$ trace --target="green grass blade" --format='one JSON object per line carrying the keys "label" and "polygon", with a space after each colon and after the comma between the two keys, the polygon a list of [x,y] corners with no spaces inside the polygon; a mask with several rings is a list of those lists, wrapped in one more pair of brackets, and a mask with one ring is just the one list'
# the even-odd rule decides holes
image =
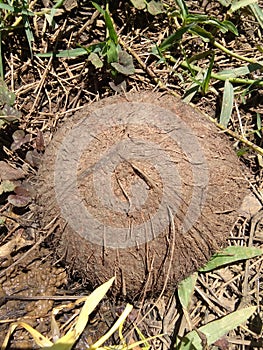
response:
{"label": "green grass blade", "polygon": [[188,8],[184,0],[175,0],[176,3],[180,9],[181,10],[182,18],[185,20],[189,12],[188,13]]}
{"label": "green grass blade", "polygon": [[207,15],[203,14],[190,14],[192,13],[188,14],[185,20],[186,20],[186,23],[196,23],[194,24],[199,23],[203,23],[209,20],[209,17]]}
{"label": "green grass blade", "polygon": [[106,53],[107,57],[107,61],[109,64],[118,61],[118,48],[112,40],[108,40]]}
{"label": "green grass blade", "polygon": [[103,10],[102,7],[95,2],[91,2],[93,6],[94,6],[97,11],[99,11],[104,17],[105,12],[104,8]]}
{"label": "green grass blade", "polygon": [[259,248],[251,247],[230,246],[220,252],[215,254],[210,260],[203,268],[199,269],[200,272],[207,272],[221,267],[235,262],[252,258],[259,256],[263,254],[263,250]]}
{"label": "green grass blade", "polygon": [[8,11],[13,13],[15,9],[14,8],[14,7],[7,4],[1,3],[0,4],[0,9]]}
{"label": "green grass blade", "polygon": [[13,334],[17,327],[23,328],[29,332],[33,338],[40,349],[44,349],[44,347],[46,347],[50,348],[53,344],[49,339],[44,336],[35,329],[29,325],[22,321],[18,321],[11,324],[5,338],[4,342],[1,347],[1,350],[6,350],[10,339],[12,334]]}
{"label": "green grass blade", "polygon": [[212,69],[214,64],[215,52],[214,54],[213,52],[212,57],[210,61],[209,66],[205,74],[204,80],[202,86],[203,93],[205,94],[207,93],[209,89],[209,85],[211,78]]}
{"label": "green grass blade", "polygon": [[231,32],[237,36],[239,35],[238,31],[236,27],[232,22],[228,20],[224,20],[224,21],[220,23]]}
{"label": "green grass blade", "polygon": [[23,14],[27,16],[31,16],[31,17],[35,16],[35,13],[26,8],[25,10],[24,7],[21,11],[21,14]]}
{"label": "green grass blade", "polygon": [[257,127],[258,131],[261,131],[262,129],[262,121],[259,113],[257,113]]}
{"label": "green grass blade", "polygon": [[[201,339],[198,334],[203,335],[206,339],[208,347],[221,338],[230,331],[247,321],[247,319],[253,315],[257,308],[256,306],[252,306],[238,310],[225,316],[218,320],[211,322],[206,325],[199,328],[198,331],[193,331],[191,332],[183,338],[183,344],[191,343],[190,349],[204,350]],[[179,347],[180,350],[185,349],[186,348]]]}
{"label": "green grass blade", "polygon": [[118,43],[118,36],[116,32],[112,21],[110,16],[107,11],[105,11],[104,16],[105,20],[105,24],[107,28],[109,36],[109,37],[113,42],[116,46]]}
{"label": "green grass blade", "polygon": [[250,10],[252,11],[254,15],[262,29],[263,29],[263,12],[262,10],[256,2],[255,4],[253,4],[249,5]]}
{"label": "green grass blade", "polygon": [[197,25],[193,26],[190,31],[195,34],[202,38],[203,41],[206,42],[213,42],[214,40],[214,38],[212,34],[206,30],[201,27]]}
{"label": "green grass blade", "polygon": [[119,327],[123,325],[129,314],[132,311],[133,307],[133,306],[129,304],[127,304],[124,310],[117,320],[107,333],[100,338],[95,344],[91,345],[90,349],[95,349],[99,348],[102,344],[106,342],[114,332],[118,330]]}
{"label": "green grass blade", "polygon": [[23,0],[22,3],[23,6],[22,11],[22,17],[24,26],[27,39],[30,51],[31,57],[32,59],[33,55],[32,42],[34,42],[34,39],[33,32],[32,32],[29,20],[28,5],[27,0]]}
{"label": "green grass blade", "polygon": [[77,48],[75,49],[65,50],[57,52],[58,53],[52,53],[54,52],[36,54],[36,56],[41,57],[49,57],[54,56],[64,58],[70,58],[77,57],[83,55],[88,54],[88,50],[84,48]]}
{"label": "green grass blade", "polygon": [[180,283],[178,287],[178,295],[181,305],[186,311],[190,303],[194,290],[196,283],[196,282],[198,275],[197,273],[194,273],[182,281]]}
{"label": "green grass blade", "polygon": [[202,70],[198,72],[193,79],[193,81],[191,85],[186,89],[183,97],[183,101],[186,103],[190,103],[192,99],[199,90],[200,88],[200,81],[203,81],[204,77],[203,72],[203,70]]}
{"label": "green grass blade", "polygon": [[238,35],[238,31],[234,24],[230,21],[226,20],[221,22],[215,18],[210,18],[206,15],[198,14],[189,14],[186,19],[186,23],[189,24],[191,23],[196,24],[207,24],[213,26],[217,28],[224,33],[227,33],[225,32],[230,31],[236,35]]}
{"label": "green grass blade", "polygon": [[192,24],[182,27],[174,33],[172,34],[168,37],[160,44],[158,48],[161,51],[159,52],[163,52],[170,49],[175,43],[182,39],[183,34],[187,32],[193,25]]}
{"label": "green grass blade", "polygon": [[33,55],[32,42],[34,42],[34,37],[31,28],[28,18],[28,16],[24,15],[22,15],[25,31],[29,47],[31,56],[32,59]]}
{"label": "green grass blade", "polygon": [[[233,83],[241,84],[252,85],[263,86],[263,82],[262,79],[256,79],[258,80],[252,79],[246,79],[238,78],[234,77],[236,78],[229,78],[229,81]],[[191,71],[192,74],[192,71],[199,72],[203,69],[193,64],[188,64],[190,63],[186,61],[188,60],[183,60],[180,65],[184,68],[185,68]],[[228,78],[229,77],[225,76],[219,74],[213,73],[212,72],[211,77],[218,80],[226,81]]]}
{"label": "green grass blade", "polygon": [[[200,86],[200,84],[198,84],[195,82],[193,82],[190,86],[185,92],[184,96],[183,97],[183,101],[186,103],[190,103],[193,98],[199,90]],[[203,77],[201,74],[199,77],[203,78]]]}
{"label": "green grass blade", "polygon": [[106,11],[100,6],[97,3],[93,2],[92,3],[92,4],[96,9],[98,11],[104,16],[105,22],[106,27],[108,31],[108,36],[114,43],[116,46],[118,43],[118,37],[116,31],[115,31],[113,23],[110,16],[108,12]]}
{"label": "green grass blade", "polygon": [[231,117],[233,106],[234,96],[234,92],[233,85],[229,82],[228,78],[225,82],[224,87],[223,98],[222,105],[219,122],[226,128]]}
{"label": "green grass blade", "polygon": [[227,79],[235,78],[249,74],[257,70],[262,69],[263,65],[263,61],[261,62],[255,63],[251,63],[247,65],[240,67],[227,70],[223,70],[217,73],[218,76],[221,76]]}
{"label": "green grass blade", "polygon": [[48,18],[49,25],[53,26],[51,27],[55,26],[56,22],[55,24],[54,17],[56,13],[58,8],[62,7],[62,6],[65,0],[59,0],[59,2],[58,0],[52,8],[51,7],[50,14],[48,16],[46,15],[47,20]]}
{"label": "green grass blade", "polygon": [[211,345],[227,333],[247,321],[248,318],[253,315],[257,308],[255,305],[250,307],[244,308],[236,311],[220,319],[207,324],[207,325],[200,327],[199,330],[206,336],[208,345]]}

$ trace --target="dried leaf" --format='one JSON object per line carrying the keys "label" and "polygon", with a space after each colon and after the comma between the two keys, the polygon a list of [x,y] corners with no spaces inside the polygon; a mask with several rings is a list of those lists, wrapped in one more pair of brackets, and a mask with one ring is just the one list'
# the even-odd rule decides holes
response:
{"label": "dried leaf", "polygon": [[120,51],[118,54],[118,63],[116,62],[111,63],[112,67],[113,67],[119,72],[125,75],[129,75],[134,74],[135,68],[134,68],[132,56],[128,54],[128,53],[124,51]]}
{"label": "dried leaf", "polygon": [[[5,104],[0,110],[0,119],[1,119],[8,123],[15,121],[16,121],[21,117],[21,113],[11,106],[7,104]],[[0,102],[1,104],[1,100]]]}
{"label": "dried leaf", "polygon": [[13,167],[4,161],[0,161],[0,179],[3,180],[15,180],[19,179],[24,178],[25,175],[22,169]]}
{"label": "dried leaf", "polygon": [[78,6],[78,4],[77,0],[65,0],[63,3],[63,5],[67,11],[71,11],[73,9]]}
{"label": "dried leaf", "polygon": [[45,337],[40,333],[29,325],[24,322],[19,321],[11,324],[5,338],[1,349],[6,349],[9,341],[12,335],[17,327],[21,327],[27,330],[32,336],[38,346],[42,348],[45,346],[52,346],[53,344],[49,339]]}
{"label": "dried leaf", "polygon": [[260,210],[262,206],[261,203],[253,193],[246,195],[239,209],[239,215],[243,216],[250,219],[253,216]]}
{"label": "dried leaf", "polygon": [[14,141],[18,141],[24,138],[25,136],[25,132],[22,130],[17,130],[13,133],[12,137]]}
{"label": "dried leaf", "polygon": [[126,93],[127,89],[127,85],[125,80],[124,79],[121,83],[116,85],[114,82],[109,82],[109,85],[115,92],[120,93],[125,91]]}
{"label": "dried leaf", "polygon": [[0,247],[0,259],[2,259],[9,256],[13,250],[16,243],[14,238],[13,240],[12,238],[12,240],[8,242]]}
{"label": "dried leaf", "polygon": [[245,7],[249,5],[251,5],[258,2],[257,0],[234,0],[231,5],[231,7],[228,12],[228,13],[232,13],[236,11],[241,8]]}
{"label": "dried leaf", "polygon": [[141,10],[145,8],[146,6],[146,4],[144,0],[131,0],[132,3],[134,7],[138,9],[139,10]]}
{"label": "dried leaf", "polygon": [[37,135],[35,143],[36,149],[36,150],[41,151],[41,152],[45,150],[45,144],[43,135],[42,131],[38,129],[37,131]]}
{"label": "dried leaf", "polygon": [[88,60],[97,68],[99,68],[103,67],[103,62],[98,55],[99,54],[97,54],[93,52],[88,56]]}
{"label": "dried leaf", "polygon": [[163,13],[164,11],[163,5],[161,1],[152,0],[148,3],[147,4],[147,8],[148,12],[152,15],[157,15]]}
{"label": "dried leaf", "polygon": [[40,164],[41,158],[41,154],[35,149],[31,151],[28,151],[26,154],[26,161],[33,167],[38,167]]}
{"label": "dried leaf", "polygon": [[13,240],[11,240],[0,247],[0,258],[2,258],[2,259],[9,256],[15,249],[18,249],[24,246],[26,241],[23,237],[22,239],[22,235],[24,231],[25,230],[22,229],[18,230],[16,236],[11,239]]}
{"label": "dried leaf", "polygon": [[29,134],[25,135],[25,132],[22,130],[17,130],[13,133],[12,137],[14,141],[11,145],[11,150],[14,151],[20,148],[21,148],[22,145],[31,141],[31,135]]}
{"label": "dried leaf", "polygon": [[15,195],[9,195],[7,199],[9,203],[17,207],[24,207],[28,205],[31,201],[32,200],[30,191],[24,187],[22,186],[17,186],[14,191],[15,191]]}
{"label": "dried leaf", "polygon": [[228,350],[230,346],[230,344],[228,340],[224,337],[223,337],[219,339],[213,344],[213,345],[217,347],[218,349],[223,350]]}
{"label": "dried leaf", "polygon": [[14,191],[14,189],[18,185],[13,182],[9,180],[5,180],[1,182],[0,187],[0,195],[5,192],[6,194],[6,192],[10,192]]}
{"label": "dried leaf", "polygon": [[15,95],[14,93],[9,91],[7,86],[5,82],[1,79],[0,80],[0,104],[2,105],[6,105],[4,104],[11,106],[14,104],[15,99]]}

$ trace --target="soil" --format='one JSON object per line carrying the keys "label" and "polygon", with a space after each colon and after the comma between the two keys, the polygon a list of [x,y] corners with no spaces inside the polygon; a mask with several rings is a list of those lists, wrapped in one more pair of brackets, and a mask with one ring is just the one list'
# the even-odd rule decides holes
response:
{"label": "soil", "polygon": [[[115,23],[121,47],[132,55],[136,73],[129,76],[111,74],[111,68],[106,65],[99,69],[95,68],[86,56],[62,58],[56,56],[45,58],[35,54],[88,46],[105,40],[105,28],[103,18],[88,2],[66,2],[53,19],[57,22],[52,27],[44,15],[29,16],[34,39],[32,43],[33,59],[30,52],[25,32],[20,18],[18,25],[12,27],[16,20],[15,15],[5,18],[8,30],[1,31],[4,80],[9,90],[15,93],[15,105],[4,112],[9,117],[18,116],[18,121],[10,121],[0,127],[0,157],[3,162],[0,167],[1,187],[5,180],[6,191],[0,195],[0,279],[1,283],[0,326],[0,344],[5,337],[11,324],[16,321],[24,321],[54,341],[59,335],[51,320],[55,307],[62,307],[56,318],[61,333],[80,308],[71,300],[89,294],[92,289],[89,278],[81,278],[72,265],[63,263],[64,255],[56,260],[54,248],[50,249],[50,243],[57,233],[62,220],[47,222],[45,227],[39,222],[31,184],[36,177],[45,149],[62,125],[74,124],[75,113],[85,106],[96,106],[96,102],[119,93],[144,91],[167,92],[185,97],[185,92],[196,79],[196,75],[183,67],[181,63],[184,59],[194,60],[197,56],[201,59],[194,63],[207,70],[211,56],[206,54],[212,50],[216,53],[213,72],[243,67],[246,63],[228,55],[210,44],[185,34],[182,41],[174,46],[169,53],[172,59],[160,60],[152,54],[152,47],[174,32],[176,25],[173,15],[174,1],[163,1],[169,12],[152,17],[147,11],[138,11],[127,1],[110,2],[110,11]],[[257,311],[247,323],[230,332],[217,344],[218,348],[234,350],[262,348],[262,257],[218,269],[210,273],[199,274],[187,320],[176,296],[161,295],[157,298],[150,298],[134,303],[134,310],[127,320],[128,330],[134,321],[145,337],[160,334],[166,334],[160,339],[156,339],[151,342],[154,349],[169,349],[173,346],[175,335],[183,336],[189,331],[247,305],[257,305]],[[253,196],[246,199],[242,214],[225,235],[230,246],[262,247],[262,153],[241,142],[240,138],[262,148],[262,130],[260,125],[263,107],[263,91],[262,86],[234,82],[235,104],[226,135],[217,128],[210,132],[220,144],[216,153],[228,144],[226,154],[231,154],[229,147],[237,153],[243,165],[247,180],[243,188],[240,178],[233,183],[240,184],[241,188],[230,193],[238,197],[248,185]],[[251,59],[262,61],[262,28],[248,8],[242,9],[229,15],[226,8],[218,1],[208,1],[191,0],[185,2],[191,12],[196,14],[205,13],[220,20],[229,19],[236,25],[240,35],[215,31],[216,40],[230,50]],[[106,298],[92,316],[81,338],[74,348],[84,350],[106,332],[127,303],[119,299],[116,303]],[[208,93],[197,92],[191,101],[195,107],[218,121],[221,107],[224,82],[213,78]],[[17,328],[8,345],[10,349],[31,349],[38,348],[27,331]],[[50,8],[54,5],[50,1],[29,2],[31,10],[41,12],[42,6]],[[135,173],[128,167],[119,167],[120,179],[126,174],[129,188],[131,176]],[[262,68],[244,77],[262,81]],[[1,109],[7,96],[0,91]],[[115,181],[117,195],[125,201],[119,187]],[[130,342],[138,339],[135,333],[128,333]],[[108,344],[118,343],[115,335]],[[155,181],[159,181],[158,173],[154,173]],[[258,1],[259,6],[263,8],[263,1]],[[17,137],[16,131],[25,132]],[[99,276],[92,284],[101,280]],[[83,164],[89,161],[85,158]]]}

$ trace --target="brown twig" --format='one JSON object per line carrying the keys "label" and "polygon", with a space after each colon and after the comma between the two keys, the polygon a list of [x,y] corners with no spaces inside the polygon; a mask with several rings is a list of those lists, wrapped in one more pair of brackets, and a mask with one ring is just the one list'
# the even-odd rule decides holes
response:
{"label": "brown twig", "polygon": [[[129,47],[120,39],[119,41],[120,43],[124,48],[126,50],[133,56],[143,69],[149,76],[160,88],[165,90],[170,94],[178,98],[180,98],[180,96],[174,91],[168,88],[164,82],[159,78],[156,75],[153,70],[148,67],[134,51]],[[225,133],[234,138],[240,141],[254,151],[262,156],[263,156],[263,149],[252,142],[248,140],[244,137],[229,129],[230,128],[225,128],[222,124],[218,123],[217,120],[211,117],[202,111],[201,113],[214,124]],[[189,104],[193,107],[196,108],[193,104]]]}
{"label": "brown twig", "polygon": [[30,255],[30,253],[42,243],[51,235],[58,226],[59,224],[55,221],[57,221],[57,217],[51,222],[55,224],[49,229],[47,234],[39,239],[34,245],[17,260],[1,272],[0,273],[0,277],[2,277],[8,272],[11,270],[29,255]]}

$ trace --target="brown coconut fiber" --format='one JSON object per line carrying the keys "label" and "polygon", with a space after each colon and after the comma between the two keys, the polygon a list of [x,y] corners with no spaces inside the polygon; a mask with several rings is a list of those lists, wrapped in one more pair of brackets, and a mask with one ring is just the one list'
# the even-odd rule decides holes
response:
{"label": "brown coconut fiber", "polygon": [[238,217],[238,210],[246,194],[246,185],[239,160],[226,137],[200,113],[170,95],[147,92],[141,92],[108,98],[84,107],[66,122],[57,132],[47,148],[38,174],[37,197],[41,222],[43,226],[57,218],[59,226],[52,240],[52,247],[72,271],[76,271],[95,287],[116,275],[114,293],[136,298],[146,294],[157,295],[162,291],[171,292],[181,280],[206,263],[213,253],[224,246],[233,224]]}

